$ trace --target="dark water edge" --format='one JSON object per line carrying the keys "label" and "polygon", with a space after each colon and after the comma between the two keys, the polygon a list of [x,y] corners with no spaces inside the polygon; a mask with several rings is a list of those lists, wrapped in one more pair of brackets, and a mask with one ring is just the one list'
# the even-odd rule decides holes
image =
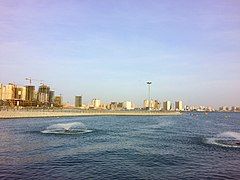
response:
{"label": "dark water edge", "polygon": [[[101,117],[81,117],[55,118],[8,120],[0,121],[0,179],[240,179],[240,147],[236,144],[240,139],[240,113],[210,113],[206,115],[202,113],[196,114],[185,114],[181,116],[157,117],[135,117],[131,116],[123,117],[111,116]],[[53,127],[50,132],[48,127]]]}

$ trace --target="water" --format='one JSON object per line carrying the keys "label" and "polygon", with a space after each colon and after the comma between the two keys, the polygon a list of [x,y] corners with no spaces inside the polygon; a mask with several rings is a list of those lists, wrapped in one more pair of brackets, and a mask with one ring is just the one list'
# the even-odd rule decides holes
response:
{"label": "water", "polygon": [[6,120],[0,121],[0,179],[240,179],[240,145],[236,144],[240,141],[240,113],[210,113],[207,115],[199,113],[200,114],[185,114],[181,116],[171,117],[118,117],[114,116],[110,117],[85,117],[63,118],[36,118],[16,120]]}
{"label": "water", "polygon": [[92,130],[88,130],[84,124],[80,122],[75,122],[71,123],[64,123],[54,124],[46,128],[45,130],[41,131],[42,133],[49,134],[62,134],[67,135],[67,134],[71,135],[76,134],[80,134],[85,133],[92,132]]}

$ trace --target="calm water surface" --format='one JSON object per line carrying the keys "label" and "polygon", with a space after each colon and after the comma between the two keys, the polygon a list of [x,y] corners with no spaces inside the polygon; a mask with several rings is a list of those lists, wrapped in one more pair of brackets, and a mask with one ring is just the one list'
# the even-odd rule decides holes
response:
{"label": "calm water surface", "polygon": [[47,118],[41,119],[37,118],[16,120],[8,120],[0,121],[0,179],[240,179],[240,140],[240,113],[210,113],[207,115],[199,113],[200,114],[185,114],[181,116],[175,117],[93,117],[55,118]]}

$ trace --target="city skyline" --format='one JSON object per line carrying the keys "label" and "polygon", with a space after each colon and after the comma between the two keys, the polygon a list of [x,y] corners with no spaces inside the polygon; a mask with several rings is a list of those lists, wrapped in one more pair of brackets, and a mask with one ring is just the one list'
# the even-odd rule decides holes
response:
{"label": "city skyline", "polygon": [[[196,105],[188,104],[183,104],[183,101],[179,99],[174,101],[164,100],[160,100],[157,98],[154,99],[150,97],[150,85],[153,82],[147,81],[148,91],[148,98],[143,99],[143,104],[140,105],[126,99],[119,101],[113,99],[109,102],[103,101],[99,98],[92,97],[91,102],[83,101],[82,95],[75,95],[75,100],[73,104],[68,101],[64,101],[64,96],[61,94],[55,95],[56,92],[49,86],[38,80],[30,78],[25,78],[30,83],[27,85],[20,85],[15,83],[2,84],[0,81],[0,106],[8,108],[28,107],[47,108],[62,108],[69,108],[94,109],[98,109],[119,110],[123,109],[130,110],[148,110],[183,111],[206,111],[210,112],[215,111],[224,111],[239,112],[240,106],[236,105],[229,105],[231,106],[222,105],[218,107],[208,106],[201,104]],[[37,81],[41,82],[39,86],[33,85],[33,81]]]}
{"label": "city skyline", "polygon": [[239,105],[240,79],[240,65],[239,61],[240,53],[240,3],[234,0],[212,1],[203,1],[199,2],[187,0],[177,1],[147,1],[68,1],[40,1],[4,1],[0,2],[0,82],[6,84],[11,81],[21,84],[27,84],[25,77],[31,77],[42,80],[60,94],[64,95],[65,100],[74,103],[74,95],[83,95],[83,101],[89,102],[94,98],[98,98],[109,103],[113,99],[117,101],[129,100],[141,106],[147,96],[147,90],[146,81],[152,80],[151,95],[152,99],[169,100],[173,102],[182,98],[185,104],[213,106],[213,107]]}

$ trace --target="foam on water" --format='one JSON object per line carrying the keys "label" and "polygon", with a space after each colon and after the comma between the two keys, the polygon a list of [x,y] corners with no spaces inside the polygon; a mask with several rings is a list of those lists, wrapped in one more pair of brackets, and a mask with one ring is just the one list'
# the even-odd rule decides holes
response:
{"label": "foam on water", "polygon": [[240,133],[231,131],[227,131],[217,135],[217,137],[209,138],[207,138],[207,142],[208,144],[212,144],[224,147],[229,147],[240,148]]}
{"label": "foam on water", "polygon": [[84,124],[80,122],[74,122],[70,123],[61,123],[52,125],[46,128],[45,130],[41,131],[42,133],[49,134],[76,134],[92,132],[92,130],[88,130]]}
{"label": "foam on water", "polygon": [[237,140],[240,140],[240,133],[236,132],[228,131],[227,132],[221,133],[220,136],[225,137],[231,137]]}

